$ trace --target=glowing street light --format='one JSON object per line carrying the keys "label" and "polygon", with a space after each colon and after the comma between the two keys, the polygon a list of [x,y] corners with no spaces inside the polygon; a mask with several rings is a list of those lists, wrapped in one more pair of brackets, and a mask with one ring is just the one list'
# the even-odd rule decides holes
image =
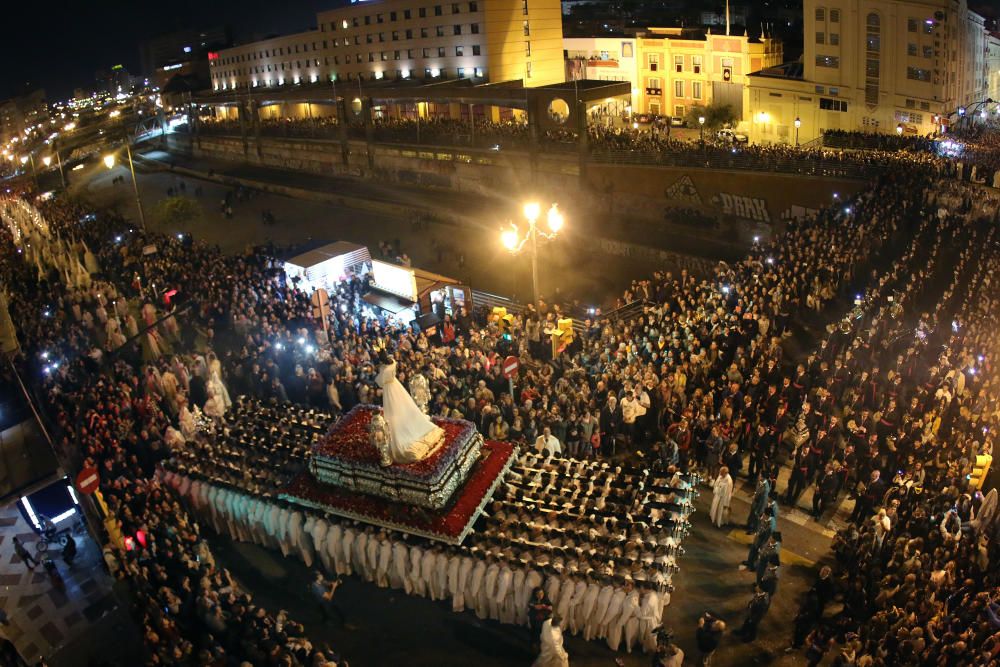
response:
{"label": "glowing street light", "polygon": [[799,144],[799,130],[801,126],[801,119],[797,116],[794,121],[795,131],[795,145],[798,146]]}
{"label": "glowing street light", "polygon": [[21,155],[20,160],[21,164],[23,165],[27,164],[28,160],[29,160],[29,156],[25,155]]}
{"label": "glowing street light", "polygon": [[526,203],[523,207],[523,214],[528,223],[527,233],[522,237],[517,226],[513,223],[506,229],[501,231],[500,237],[501,243],[506,250],[512,253],[517,253],[530,241],[532,269],[532,278],[533,297],[536,302],[539,295],[538,283],[538,258],[537,241],[539,236],[550,241],[555,238],[564,225],[565,219],[556,204],[552,204],[546,215],[547,232],[540,229],[537,223],[541,214],[541,208],[538,202],[532,201]]}
{"label": "glowing street light", "polygon": [[105,165],[108,169],[112,169],[115,165],[115,157],[112,153],[104,156],[103,161]]}
{"label": "glowing street light", "polygon": [[700,128],[700,139],[703,144],[704,142],[704,126],[706,119],[704,116],[699,116],[698,121]]}
{"label": "glowing street light", "polygon": [[42,159],[44,165],[47,167],[51,166],[52,160],[51,156],[44,156]]}
{"label": "glowing street light", "polygon": [[903,128],[902,124],[898,124],[897,123],[896,130],[897,135],[902,135],[903,132]]}

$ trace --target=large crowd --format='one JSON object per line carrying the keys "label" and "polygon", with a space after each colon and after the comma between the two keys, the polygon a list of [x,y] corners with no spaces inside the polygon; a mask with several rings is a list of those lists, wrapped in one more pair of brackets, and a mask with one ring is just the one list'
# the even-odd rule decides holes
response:
{"label": "large crowd", "polygon": [[[17,362],[26,377],[34,378],[66,459],[101,468],[116,570],[132,584],[152,663],[338,664],[332,651],[308,642],[299,624],[258,607],[215,562],[203,535],[205,528],[299,553],[309,564],[334,529],[366,537],[362,550],[326,549],[332,574],[357,574],[380,585],[414,589],[499,621],[542,625],[525,596],[537,589],[569,631],[604,639],[614,648],[646,648],[666,665],[677,649],[656,634],[695,477],[746,477],[757,490],[747,526],[756,534],[746,565],[756,570],[758,587],[742,634],[751,639],[769,598],[779,557],[778,503],[796,504],[804,489],[813,487],[813,512],[827,519],[847,493],[856,498],[850,527],[835,538],[833,571],[821,570],[795,621],[794,641],[815,661],[832,648],[849,664],[989,664],[1000,652],[996,606],[998,550],[991,504],[968,483],[977,456],[991,453],[1000,413],[996,397],[997,298],[990,291],[997,263],[997,204],[919,162],[880,174],[864,194],[795,223],[741,260],[704,276],[662,273],[631,284],[621,300],[643,304],[633,318],[586,321],[567,348],[555,354],[546,333],[560,316],[558,306],[529,304],[503,332],[485,311],[458,309],[431,336],[366,305],[362,276],[330,286],[331,314],[325,328],[313,316],[308,293],[286,282],[272,251],[230,257],[195,240],[141,233],[120,220],[57,198],[32,206],[14,196],[3,199],[0,268],[24,352]],[[295,474],[309,434],[278,425],[261,442],[231,427],[288,402],[309,411],[307,420],[322,426],[359,403],[378,403],[377,354],[392,349],[402,383],[421,373],[431,389],[430,413],[473,421],[484,436],[520,445],[518,462],[464,551],[403,542],[379,531],[325,519],[324,541],[301,512],[294,537],[287,527],[295,510],[269,500],[286,518],[274,526],[238,509],[240,497],[260,505]],[[835,310],[848,310],[802,358],[788,358],[783,342],[802,326],[821,327]],[[511,394],[498,362],[513,351],[525,362]],[[259,456],[273,462],[263,476],[248,466]],[[792,470],[784,489],[776,489],[781,465]],[[602,136],[610,145],[629,140],[616,133]]]}
{"label": "large crowd", "polygon": [[[667,128],[621,124],[589,124],[587,130],[586,147],[592,159],[601,161],[752,170],[825,176],[869,178],[900,169],[929,168],[942,175],[994,187],[1000,186],[1000,159],[996,150],[997,133],[992,124],[961,126],[947,137],[963,143],[959,156],[944,155],[937,141],[929,137],[831,130],[825,132],[819,146],[798,146],[787,143],[749,145],[714,139],[714,132],[706,132],[704,141],[689,141],[673,138]],[[436,116],[423,119],[379,117],[373,120],[369,136],[374,142],[465,146],[501,150],[529,150],[533,144],[546,151],[572,152],[579,151],[579,132],[573,127],[540,129],[534,141],[528,123],[518,120],[494,121],[478,117],[474,121]],[[260,132],[265,135],[340,139],[336,118],[326,117],[305,118],[272,118],[260,121]],[[205,132],[236,134],[242,130],[238,121],[205,117],[199,122]],[[362,140],[369,138],[368,130],[357,122],[347,127],[348,138]],[[254,132],[248,125],[241,131]]]}

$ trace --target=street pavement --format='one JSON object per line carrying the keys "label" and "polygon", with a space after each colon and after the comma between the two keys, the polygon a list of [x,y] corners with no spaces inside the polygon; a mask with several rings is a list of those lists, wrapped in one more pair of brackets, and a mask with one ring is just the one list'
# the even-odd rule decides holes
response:
{"label": "street pavement", "polygon": [[[327,644],[357,667],[396,664],[432,667],[526,667],[532,662],[525,629],[477,619],[472,612],[452,613],[449,602],[435,602],[384,589],[351,576],[338,591],[335,601],[346,617],[346,626],[324,621],[308,589],[314,573],[294,557],[284,559],[279,552],[220,538],[211,540],[217,557],[254,596],[257,602],[273,610],[284,609],[305,625],[311,641]],[[792,622],[802,595],[814,581],[814,563],[828,547],[829,540],[815,523],[800,525],[781,516],[778,523],[784,537],[779,588],[755,642],[745,643],[730,633],[740,626],[754,579],[752,571],[739,571],[738,566],[747,554],[747,539],[739,525],[717,530],[707,518],[712,495],[706,486],[698,498],[690,532],[682,544],[686,552],[677,560],[681,570],[674,575],[675,590],[663,621],[687,656],[685,665],[698,664],[694,634],[698,616],[707,609],[726,620],[729,629],[712,663],[717,667],[756,665],[794,666],[806,664],[801,652],[784,653],[791,640]],[[650,658],[637,651],[631,654],[611,652],[603,641],[588,642],[567,635],[566,646],[572,667],[612,667],[618,657],[625,667],[648,666]],[[750,505],[739,495],[733,501],[733,521],[744,522]]]}

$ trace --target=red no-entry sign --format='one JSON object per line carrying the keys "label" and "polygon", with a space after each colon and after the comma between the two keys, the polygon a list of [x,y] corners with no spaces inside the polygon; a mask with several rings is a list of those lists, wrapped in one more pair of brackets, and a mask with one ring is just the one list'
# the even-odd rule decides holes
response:
{"label": "red no-entry sign", "polygon": [[509,356],[504,359],[502,367],[502,373],[505,378],[510,379],[517,374],[519,367],[519,359],[515,356]]}
{"label": "red no-entry sign", "polygon": [[76,486],[81,494],[88,495],[92,493],[98,489],[100,480],[99,472],[96,467],[88,467],[81,470],[76,479]]}

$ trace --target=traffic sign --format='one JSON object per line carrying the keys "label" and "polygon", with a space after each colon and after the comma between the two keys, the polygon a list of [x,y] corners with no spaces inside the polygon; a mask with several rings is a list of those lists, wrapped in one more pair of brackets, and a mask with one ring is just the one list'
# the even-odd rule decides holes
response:
{"label": "traffic sign", "polygon": [[81,494],[88,495],[97,490],[100,482],[100,478],[98,468],[94,467],[88,467],[81,470],[76,479],[76,486]]}
{"label": "traffic sign", "polygon": [[514,377],[517,373],[519,368],[519,359],[515,356],[509,356],[504,359],[502,366],[502,373],[505,378],[510,379]]}

